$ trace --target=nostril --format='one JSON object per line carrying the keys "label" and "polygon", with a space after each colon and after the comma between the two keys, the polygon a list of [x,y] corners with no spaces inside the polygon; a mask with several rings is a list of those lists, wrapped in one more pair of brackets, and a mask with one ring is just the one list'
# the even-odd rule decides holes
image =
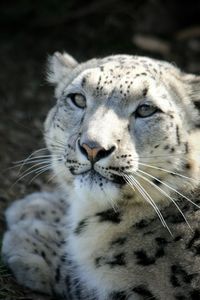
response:
{"label": "nostril", "polygon": [[109,151],[109,155],[110,154],[115,151],[116,147],[117,146],[113,146],[109,149],[111,150],[107,150]]}
{"label": "nostril", "polygon": [[117,148],[114,146],[113,146],[108,150],[107,150],[103,148],[97,153],[96,161],[104,158],[108,156],[113,152],[115,152],[113,151]]}
{"label": "nostril", "polygon": [[80,142],[80,138],[78,141],[78,146],[81,153],[88,158],[88,154],[85,148],[81,146]]}

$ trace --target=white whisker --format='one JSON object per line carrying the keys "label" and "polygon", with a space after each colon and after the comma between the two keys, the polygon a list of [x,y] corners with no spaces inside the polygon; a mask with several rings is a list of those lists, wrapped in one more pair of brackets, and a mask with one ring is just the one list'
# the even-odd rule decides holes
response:
{"label": "white whisker", "polygon": [[[181,156],[182,159],[183,157],[183,154],[188,154],[184,151],[180,152],[171,154],[160,154],[156,155],[144,156],[140,156],[140,158],[148,159],[153,157],[157,158],[157,157],[161,158],[160,157],[166,158],[173,157]],[[188,158],[183,158],[185,159],[186,159]]]}
{"label": "white whisker", "polygon": [[63,172],[63,170],[61,171],[60,172],[53,175],[47,180],[47,184],[48,183],[52,181],[53,181],[53,180],[56,176],[62,172]]}
{"label": "white whisker", "polygon": [[124,173],[123,174],[130,184],[131,186],[131,182],[134,182],[134,186],[137,188],[140,193],[154,209],[156,212],[164,227],[166,227],[170,234],[172,235],[172,233],[169,228],[162,215],[162,214],[152,198],[146,191],[139,182],[139,181],[134,178],[135,177],[129,178],[131,177]]}
{"label": "white whisker", "polygon": [[29,184],[35,180],[38,176],[47,171],[52,169],[51,166],[47,166],[49,167],[45,167],[41,168],[40,172],[38,169],[35,173],[37,173],[29,182]]}
{"label": "white whisker", "polygon": [[66,144],[61,141],[50,137],[46,134],[44,132],[44,137],[48,139],[53,141],[53,142],[58,144],[58,145],[66,147]]}
{"label": "white whisker", "polygon": [[[36,150],[30,154],[27,158],[22,161],[25,163],[27,161],[33,156],[37,153],[40,152],[47,150],[47,147],[46,147]],[[20,169],[19,168],[19,172],[20,174],[21,168],[23,168],[23,163]]]}
{"label": "white whisker", "polygon": [[24,167],[24,166],[33,164],[42,162],[46,162],[50,161],[48,162],[55,160],[59,160],[60,157],[61,159],[60,155],[54,156],[56,155],[52,155],[46,158],[45,157],[40,159],[36,159],[34,160],[28,161],[22,164],[17,164],[14,166],[10,168],[16,168],[21,166],[20,171],[19,169],[19,174],[21,169],[22,171],[22,167]]}
{"label": "white whisker", "polygon": [[[21,180],[25,177],[31,174],[37,172],[35,171],[39,170],[45,166],[38,168],[37,168],[33,170],[29,171],[31,172],[27,172],[22,176],[21,176],[11,185],[10,189],[11,189]],[[50,166],[49,168],[51,168]]]}
{"label": "white whisker", "polygon": [[[20,160],[12,163],[15,164],[22,163],[27,161],[31,161],[35,159],[45,158],[54,156],[54,154],[47,154],[49,155],[45,155],[35,156],[27,160],[28,159],[22,160]],[[57,154],[56,156],[58,156]]]}
{"label": "white whisker", "polygon": [[179,173],[175,172],[159,167],[154,166],[144,163],[139,162],[138,164],[140,165],[147,166],[147,167],[152,168],[158,170],[164,171],[164,172],[179,176],[180,177],[186,179],[192,180],[196,182],[197,181],[193,178],[183,175]]}
{"label": "white whisker", "polygon": [[178,194],[183,198],[187,200],[187,201],[191,203],[197,207],[200,208],[200,206],[198,205],[186,196],[182,194],[182,193],[178,191],[174,188],[162,181],[152,175],[151,175],[148,173],[144,171],[140,170],[140,172],[154,179],[155,179],[162,184],[167,187],[171,190]]}
{"label": "white whisker", "polygon": [[[144,176],[141,176],[143,175],[136,173],[138,172],[134,172],[135,175],[141,178],[146,181],[153,186],[159,191],[160,191],[160,193],[164,195],[173,202],[173,203],[177,208],[179,212],[180,212],[184,219],[190,229],[192,229],[189,223],[184,214],[176,202],[177,201],[170,196],[162,189],[155,184]],[[140,171],[139,169],[138,171]]]}
{"label": "white whisker", "polygon": [[118,205],[115,203],[114,202],[112,198],[107,195],[103,188],[102,189],[103,193],[104,192],[106,199],[108,199],[108,201],[115,213],[116,212],[118,211]]}
{"label": "white whisker", "polygon": [[52,160],[48,159],[46,160],[42,160],[42,161],[35,164],[30,167],[27,167],[29,168],[24,171],[24,173],[23,171],[21,175],[23,176],[25,174],[31,170],[35,168],[38,169],[35,167],[42,165],[47,165],[48,164],[49,166]]}

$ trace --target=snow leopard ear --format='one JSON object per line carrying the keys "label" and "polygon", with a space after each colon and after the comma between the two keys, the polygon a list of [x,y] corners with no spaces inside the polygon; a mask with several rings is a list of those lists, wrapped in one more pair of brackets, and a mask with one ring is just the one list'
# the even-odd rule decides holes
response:
{"label": "snow leopard ear", "polygon": [[66,53],[65,52],[62,54],[58,52],[55,52],[53,55],[48,58],[48,64],[47,79],[50,83],[57,84],[61,81],[63,77],[67,76],[68,73],[78,65],[78,63],[73,57]]}
{"label": "snow leopard ear", "polygon": [[190,98],[196,109],[200,112],[200,76],[191,74],[184,74],[184,82],[185,82],[187,86],[187,90]]}

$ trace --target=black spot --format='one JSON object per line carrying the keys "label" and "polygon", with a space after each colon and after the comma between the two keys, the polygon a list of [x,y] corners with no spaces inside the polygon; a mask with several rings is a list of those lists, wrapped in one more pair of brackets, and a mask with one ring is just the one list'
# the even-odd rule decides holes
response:
{"label": "black spot", "polygon": [[156,239],[155,237],[155,241],[159,244],[158,245],[164,246],[168,244],[169,243],[166,239],[161,237],[157,237]]}
{"label": "black spot", "polygon": [[193,103],[196,109],[199,110],[200,110],[200,101],[193,101]]}
{"label": "black spot", "polygon": [[95,257],[94,263],[97,268],[101,266],[101,261],[105,259],[101,256],[96,258]]}
{"label": "black spot", "polygon": [[95,215],[99,217],[99,221],[102,222],[109,222],[114,223],[116,224],[121,222],[121,216],[119,212],[116,212],[112,209],[108,209],[108,210],[97,213],[97,214]]}
{"label": "black spot", "polygon": [[187,245],[187,249],[189,249],[193,246],[194,242],[200,238],[200,234],[199,230],[196,229],[194,235],[193,236]]}
{"label": "black spot", "polygon": [[159,247],[156,252],[155,255],[156,259],[157,258],[163,257],[165,253],[163,248],[161,247]]}
{"label": "black spot", "polygon": [[159,147],[161,145],[158,144],[154,146],[155,149]]}
{"label": "black spot", "polygon": [[176,129],[176,134],[177,140],[177,144],[180,145],[180,137],[179,128],[177,124]]}
{"label": "black spot", "polygon": [[164,256],[165,252],[162,244],[160,244],[156,250],[155,255],[148,256],[146,252],[143,250],[135,251],[134,254],[135,254],[137,259],[137,263],[140,265],[146,266],[151,265],[155,263],[157,259]]}
{"label": "black spot", "polygon": [[111,260],[106,262],[106,263],[112,267],[119,266],[124,266],[126,265],[125,258],[125,254],[123,253],[122,253],[115,255]]}
{"label": "black spot", "polygon": [[144,297],[144,299],[147,299],[156,300],[155,296],[144,286],[142,285],[138,286],[137,286],[132,289],[132,291]]}
{"label": "black spot", "polygon": [[66,287],[67,291],[67,299],[73,299],[72,292],[71,283],[71,279],[69,275],[66,275],[65,280]]}
{"label": "black spot", "polygon": [[144,88],[143,91],[143,97],[145,97],[147,95],[148,89],[149,88]]}
{"label": "black spot", "polygon": [[191,164],[190,163],[186,163],[185,166],[185,168],[189,170],[190,168],[191,170]]}
{"label": "black spot", "polygon": [[186,154],[189,153],[189,149],[188,142],[186,142],[185,145],[185,152]]}
{"label": "black spot", "polygon": [[72,174],[75,175],[74,173],[75,169],[74,167],[70,167],[69,169]]}
{"label": "black spot", "polygon": [[56,269],[56,273],[55,278],[56,283],[58,283],[60,280],[60,276],[61,278],[60,274],[61,276],[60,271],[60,267],[59,265]]}
{"label": "black spot", "polygon": [[148,256],[145,252],[144,250],[141,250],[133,252],[135,253],[137,259],[137,263],[140,265],[147,266],[155,263],[155,258],[153,257],[148,257]]}
{"label": "black spot", "polygon": [[169,149],[169,145],[165,145],[164,148],[164,150],[168,150]]}
{"label": "black spot", "polygon": [[133,225],[138,229],[142,229],[149,226],[149,222],[148,222],[145,220],[141,220],[141,221]]}
{"label": "black spot", "polygon": [[162,183],[157,179],[153,179],[152,181],[154,184],[160,186],[158,185],[162,185]]}
{"label": "black spot", "polygon": [[60,218],[55,218],[54,221],[55,223],[59,223],[60,222]]}
{"label": "black spot", "polygon": [[169,221],[170,222],[173,224],[178,224],[184,222],[185,222],[185,220],[181,214],[174,214],[176,215],[171,215],[167,218]]}
{"label": "black spot", "polygon": [[66,258],[67,260],[66,255],[62,255],[60,258],[60,261],[65,262],[66,262]]}
{"label": "black spot", "polygon": [[125,292],[123,291],[117,291],[113,292],[110,294],[108,299],[113,300],[126,300],[127,298],[127,296]]}
{"label": "black spot", "polygon": [[133,195],[131,194],[127,194],[123,196],[125,197],[124,198],[128,200],[133,199]]}
{"label": "black spot", "polygon": [[95,257],[94,263],[97,268],[98,268],[103,265],[109,265],[111,267],[125,266],[126,264],[125,258],[125,254],[124,253],[120,253],[110,258],[100,256],[96,258]]}
{"label": "black spot", "polygon": [[56,230],[56,234],[59,236],[61,236],[61,234],[60,230]]}
{"label": "black spot", "polygon": [[194,276],[195,275],[188,275],[184,269],[181,266],[177,265],[172,265],[171,268],[171,275],[170,279],[171,283],[174,287],[179,287],[183,285],[184,287],[185,283],[186,283],[190,284]]}
{"label": "black spot", "polygon": [[46,253],[43,251],[41,251],[41,255],[45,260],[46,258]]}
{"label": "black spot", "polygon": [[82,233],[87,224],[87,218],[86,218],[82,220],[78,223],[78,224],[75,230],[74,231],[75,234],[79,234]]}
{"label": "black spot", "polygon": [[175,237],[174,240],[176,242],[182,239],[182,236],[179,235]]}
{"label": "black spot", "polygon": [[194,247],[195,253],[196,255],[200,255],[200,245]]}
{"label": "black spot", "polygon": [[81,86],[84,87],[86,83],[86,77],[83,77],[82,79]]}
{"label": "black spot", "polygon": [[116,239],[111,242],[111,245],[124,245],[126,243],[127,239],[126,237],[120,237]]}

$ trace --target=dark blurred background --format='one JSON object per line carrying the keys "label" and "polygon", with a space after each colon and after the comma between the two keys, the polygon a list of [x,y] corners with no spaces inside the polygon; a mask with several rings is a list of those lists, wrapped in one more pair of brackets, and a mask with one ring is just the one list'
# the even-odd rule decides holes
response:
{"label": "dark blurred background", "polygon": [[[170,0],[166,1],[158,0],[101,0],[97,1],[81,0],[19,0],[15,1],[1,0],[0,5],[0,100],[3,105],[4,112],[9,112],[12,105],[17,109],[21,109],[21,105],[26,104],[27,114],[35,114],[47,99],[39,98],[46,88],[42,91],[39,86],[45,84],[44,78],[46,57],[57,50],[61,51],[65,50],[73,55],[80,61],[96,56],[103,56],[108,54],[123,53],[146,55],[167,60],[176,63],[185,70],[198,73],[200,69],[199,59],[200,53],[200,0]],[[31,101],[36,104],[32,107]]]}
{"label": "dark blurred background", "polygon": [[[61,51],[65,50],[74,56],[77,60],[82,61],[97,56],[121,53],[144,55],[166,60],[175,63],[187,72],[200,73],[200,0],[170,0],[166,1],[158,0],[96,0],[92,1],[86,0],[19,0],[11,1],[0,0],[0,165],[1,169],[0,176],[0,238],[5,226],[3,212],[11,201],[28,193],[43,188],[47,181],[45,177],[40,176],[30,183],[30,179],[23,178],[14,184],[19,177],[17,169],[9,169],[13,161],[24,159],[33,151],[43,146],[42,135],[42,125],[47,112],[54,102],[53,91],[45,82],[46,56],[56,51]],[[8,300],[27,299],[43,299],[19,287],[13,278],[0,263],[0,299]]]}

